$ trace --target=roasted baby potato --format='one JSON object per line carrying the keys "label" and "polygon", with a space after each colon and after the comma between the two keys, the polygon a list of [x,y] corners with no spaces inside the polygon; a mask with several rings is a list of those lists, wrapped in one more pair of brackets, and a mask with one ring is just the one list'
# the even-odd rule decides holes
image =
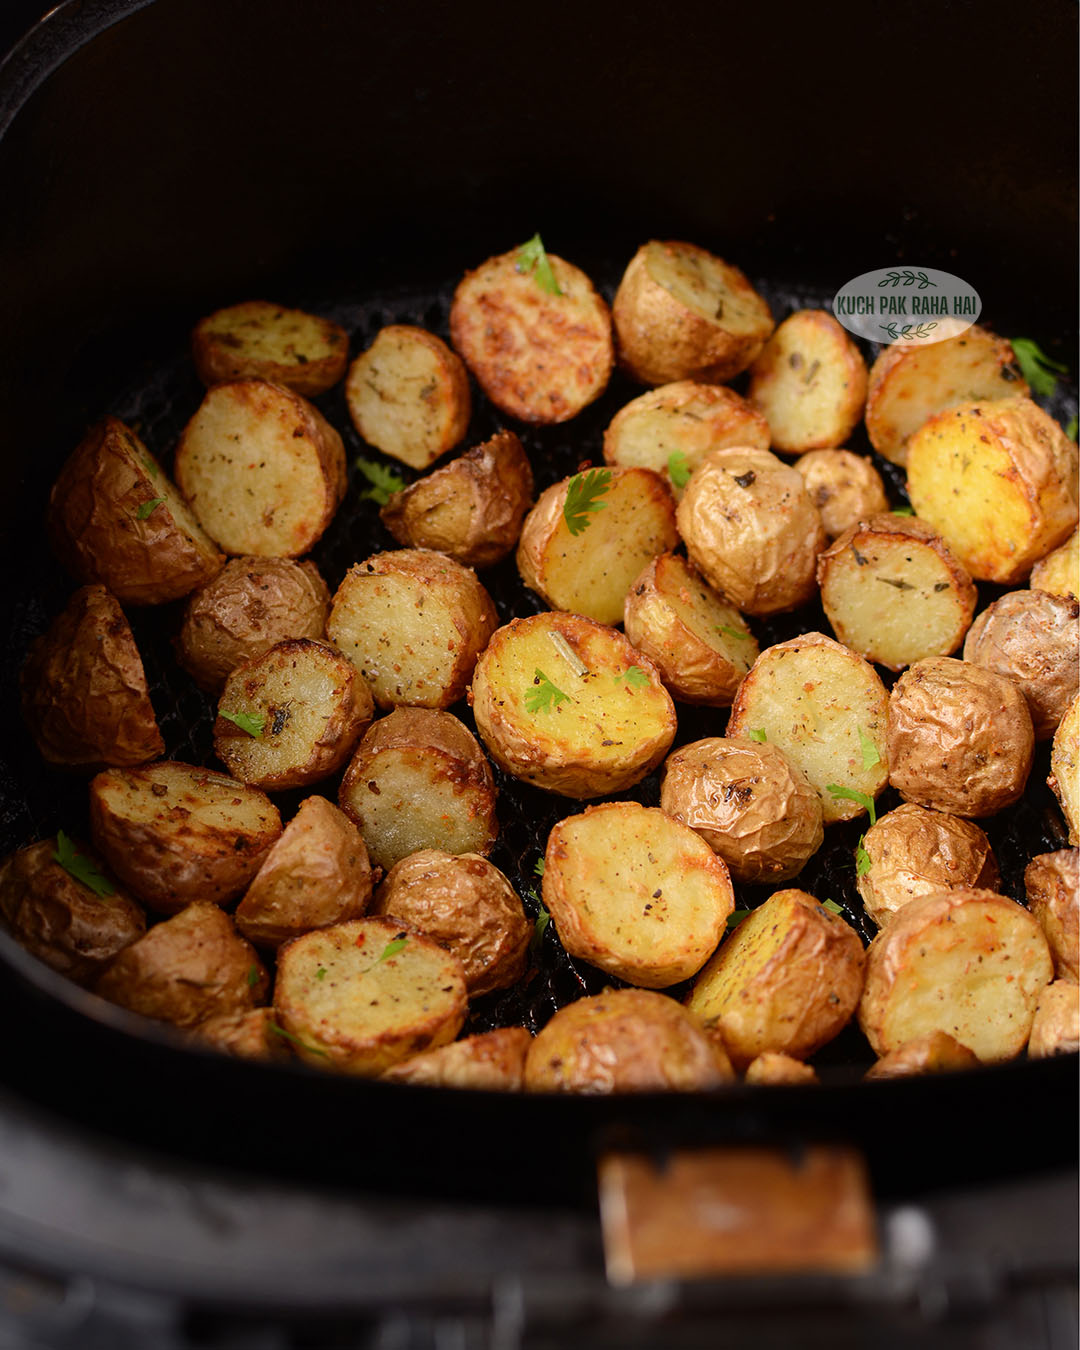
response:
{"label": "roasted baby potato", "polygon": [[1056,980],[1041,991],[1032,1024],[1028,1048],[1029,1058],[1041,1058],[1059,1054],[1076,1053],[1080,1048],[1080,985],[1072,981]]}
{"label": "roasted baby potato", "polygon": [[1036,920],[1022,906],[994,892],[972,888],[958,888],[917,897],[895,915],[873,941],[867,953],[865,987],[859,1007],[858,1020],[876,1054],[886,1056],[910,1041],[943,1030],[987,1063],[1017,1056],[1027,1042],[1040,990],[1051,981],[1053,971],[1049,948]]}
{"label": "roasted baby potato", "polygon": [[743,1080],[749,1084],[765,1084],[769,1085],[818,1083],[819,1079],[813,1067],[789,1056],[778,1052],[766,1052],[756,1057],[747,1067]]}
{"label": "roasted baby potato", "polygon": [[197,900],[181,912],[154,927],[116,956],[94,987],[101,997],[143,1015],[184,1028],[194,1027],[216,1016],[247,1011],[264,1001],[270,984],[267,973],[251,945],[236,933],[231,918],[214,903]]}
{"label": "roasted baby potato", "polygon": [[388,917],[369,917],[318,930],[288,942],[279,950],[274,1006],[280,1024],[300,1058],[311,1065],[369,1077],[377,1076],[399,1061],[417,1053],[452,1041],[464,1023],[467,1007],[466,985],[460,961],[439,945]]}
{"label": "roasted baby potato", "polygon": [[802,773],[777,746],[742,739],[711,737],[683,746],[668,757],[661,782],[660,805],[664,812],[696,831],[727,864],[733,880],[749,883],[781,881],[795,877],[823,842],[822,808],[820,798]]}
{"label": "roasted baby potato", "polygon": [[200,526],[187,503],[134,432],[116,417],[106,417],[92,428],[62,467],[50,496],[48,526],[53,546],[61,562],[80,582],[104,584],[122,605],[158,604],[182,597],[211,579],[220,569],[225,559]]}
{"label": "roasted baby potato", "polygon": [[614,468],[578,473],[547,488],[524,520],[516,556],[519,572],[526,586],[538,593],[552,608],[572,612],[612,625],[622,621],[624,602],[631,585],[649,560],[679,544],[674,499],[660,475],[647,468]]}
{"label": "roasted baby potato", "polygon": [[137,765],[162,755],[165,746],[157,725],[140,654],[127,621],[116,599],[102,586],[87,586],[77,591],[44,635],[35,640],[21,674],[23,714],[42,756],[48,763],[77,768]]}
{"label": "roasted baby potato", "polygon": [[[146,928],[144,912],[134,900],[102,875],[91,856],[63,835],[37,842],[10,855],[0,866],[0,920],[16,941],[44,963],[79,984],[90,984],[117,953],[140,937]],[[68,859],[69,867],[62,866],[60,858]],[[92,888],[83,877],[93,880]]]}
{"label": "roasted baby potato", "polygon": [[1080,690],[1080,604],[1075,598],[1055,595],[1038,590],[1019,590],[1002,595],[976,618],[965,639],[963,659],[1012,680],[1019,687],[1029,705],[1036,741],[1051,738],[1070,704]]}
{"label": "roasted baby potato", "polygon": [[327,586],[313,562],[279,558],[244,557],[231,559],[214,579],[189,598],[176,644],[178,660],[202,689],[218,694],[230,672],[245,661],[262,654],[288,638],[322,639],[331,603]]}
{"label": "roasted baby potato", "polygon": [[521,1091],[524,1086],[525,1059],[532,1040],[531,1034],[523,1027],[510,1027],[472,1036],[413,1056],[387,1070],[382,1076],[383,1081],[402,1082],[432,1086],[491,1091]]}
{"label": "roasted baby potato", "polygon": [[1010,343],[975,325],[956,337],[927,345],[896,343],[884,347],[870,369],[865,419],[868,436],[875,449],[889,461],[905,465],[909,440],[931,416],[962,402],[1003,399],[1030,392],[1021,374]]}
{"label": "roasted baby potato", "polygon": [[817,577],[822,604],[839,641],[870,660],[896,671],[924,657],[950,654],[960,645],[974,615],[977,597],[973,580],[939,535],[918,518],[886,514],[876,515],[851,527],[817,558]]}
{"label": "roasted baby potato", "polygon": [[327,626],[327,636],[360,671],[381,709],[402,704],[430,708],[446,708],[465,694],[477,657],[498,625],[494,603],[473,572],[441,553],[422,550],[398,550],[375,555],[351,567],[335,594]]}
{"label": "roasted baby potato", "polygon": [[488,567],[502,560],[517,544],[523,521],[533,499],[533,473],[519,439],[513,432],[501,431],[492,438],[392,496],[379,513],[384,524],[397,541],[407,547],[444,552],[463,565],[476,568]]}
{"label": "roasted baby potato", "polygon": [[659,810],[630,802],[607,802],[558,822],[548,836],[542,885],[543,899],[566,951],[633,985],[663,989],[696,973],[719,944],[735,899],[726,865],[694,831]]}
{"label": "roasted baby potato", "polygon": [[192,334],[192,350],[197,375],[206,386],[237,379],[254,378],[283,385],[308,398],[324,393],[344,376],[348,353],[348,336],[341,326],[325,318],[263,301],[249,301],[221,309],[199,321]]}
{"label": "roasted baby potato", "polygon": [[476,853],[454,855],[438,849],[421,849],[397,861],[377,890],[371,913],[391,915],[445,947],[461,960],[470,999],[512,985],[523,975],[534,925],[526,916],[520,899],[502,872]]}
{"label": "roasted baby potato", "polygon": [[1069,706],[1053,738],[1051,754],[1051,773],[1048,782],[1058,799],[1068,828],[1069,844],[1080,844],[1080,694]]}
{"label": "roasted baby potato", "polygon": [[346,480],[344,448],[340,435],[306,399],[281,385],[248,378],[212,386],[182,433],[173,464],[177,482],[204,530],[227,554],[266,557],[293,557],[307,553],[324,533],[345,494]]}
{"label": "roasted baby potato", "polygon": [[582,998],[561,1008],[534,1039],[526,1056],[525,1081],[526,1090],[594,1094],[646,1091],[708,1089],[734,1078],[724,1052],[710,1043],[696,1019],[675,1001],[663,995],[639,989],[607,990],[596,996]]}
{"label": "roasted baby potato", "polygon": [[[467,272],[455,291],[450,313],[451,341],[489,399],[500,410],[527,423],[561,423],[571,419],[605,390],[613,365],[611,322],[607,306],[583,271],[550,252],[542,261],[526,247],[487,259],[479,268]],[[544,267],[549,267],[553,285],[541,284]]]}
{"label": "roasted baby potato", "polygon": [[1080,982],[1080,861],[1080,849],[1070,848],[1035,856],[1027,865],[1024,876],[1028,907],[1040,924],[1049,944],[1057,977]]}
{"label": "roasted baby potato", "polygon": [[353,424],[362,438],[385,454],[420,470],[425,468],[464,439],[472,410],[467,374],[460,358],[437,336],[421,328],[405,325],[391,325],[380,330],[371,346],[352,362],[346,384],[346,400]]}
{"label": "roasted baby potato", "polygon": [[688,378],[711,384],[726,382],[749,366],[775,327],[768,305],[738,269],[694,244],[672,241],[650,241],[639,248],[623,275],[612,306],[619,365],[642,384],[659,385]]}
{"label": "roasted baby potato", "polygon": [[1053,594],[1077,598],[1080,594],[1080,531],[1074,530],[1065,543],[1054,549],[1033,566],[1030,577],[1030,586]]}
{"label": "roasted baby potato", "polygon": [[623,613],[625,632],[631,643],[655,663],[668,690],[681,701],[716,706],[729,706],[740,683],[759,654],[758,644],[738,610],[715,592],[692,564],[675,553],[664,553],[650,562],[627,591]]}
{"label": "roasted baby potato", "polygon": [[974,818],[991,815],[1015,803],[1022,796],[1032,764],[1034,741],[1030,715],[1022,693],[1010,680],[967,662],[938,656],[916,662],[898,679],[888,699],[888,780],[906,800],[937,810]]}
{"label": "roasted baby potato", "polygon": [[888,697],[879,676],[862,657],[820,633],[808,633],[764,650],[739,688],[728,723],[727,735],[776,745],[807,778],[820,799],[824,824],[855,818],[866,810],[860,798],[878,796],[885,786],[889,775],[886,747]]}
{"label": "roasted baby potato", "polygon": [[172,761],[162,761],[142,768],[106,770],[95,777],[90,784],[90,822],[94,844],[118,878],[152,909],[169,915],[198,900],[221,905],[241,894],[256,874],[281,831],[280,813],[262,792],[219,773]]}
{"label": "roasted baby potato", "polygon": [[776,1051],[797,1059],[806,1059],[838,1033],[853,1015],[862,991],[864,954],[858,935],[844,920],[829,912],[812,895],[797,889],[778,890],[740,922],[698,976],[685,1004],[713,1037],[722,1042],[736,1068],[743,1068],[764,1051]]}
{"label": "roasted baby potato", "polygon": [[858,876],[857,885],[867,915],[880,927],[915,897],[958,887],[996,890],[1000,876],[990,843],[983,831],[969,820],[907,802],[879,818],[860,840],[868,862]]}
{"label": "roasted baby potato", "polygon": [[694,472],[677,507],[677,524],[690,556],[707,580],[743,613],[766,615],[797,608],[815,593],[815,560],[827,541],[820,514],[808,495],[801,475],[767,451],[734,449],[710,452]]}
{"label": "roasted baby potato", "polygon": [[489,853],[498,832],[495,811],[496,792],[491,769],[474,737],[456,717],[443,711],[413,708],[399,709],[376,721],[362,739],[342,781],[339,794],[339,806],[360,829],[373,862],[386,870],[411,853],[434,848],[455,854]]}
{"label": "roasted baby potato", "polygon": [[243,1011],[219,1014],[196,1026],[193,1031],[193,1039],[198,1044],[238,1058],[272,1061],[283,1061],[291,1058],[290,1042],[281,1033],[272,1008],[259,1007]]}
{"label": "roasted baby potato", "polygon": [[965,403],[931,417],[910,439],[908,454],[908,494],[917,515],[938,531],[974,578],[1010,585],[1023,581],[1038,560],[1064,541],[1077,525],[1077,449],[1054,420],[1028,398],[1016,397],[976,403]]}
{"label": "roasted baby potato", "polygon": [[237,667],[228,677],[219,702],[214,731],[214,751],[235,779],[273,791],[306,786],[329,776],[344,764],[375,713],[371,691],[352,663],[327,644],[304,638],[286,640]]}
{"label": "roasted baby potato", "polygon": [[478,732],[493,759],[505,772],[565,797],[585,798],[621,791],[636,784],[661,761],[675,736],[675,709],[655,667],[618,632],[577,615],[551,612],[513,621],[495,633],[476,665],[470,696]]}
{"label": "roasted baby potato", "polygon": [[980,1061],[973,1052],[946,1032],[938,1030],[903,1043],[880,1058],[864,1075],[868,1080],[915,1076],[957,1071],[978,1067]]}
{"label": "roasted baby potato", "polygon": [[823,448],[803,453],[792,466],[801,474],[812,502],[819,510],[826,533],[830,539],[835,539],[860,521],[888,511],[888,504],[882,479],[869,459],[839,448]]}
{"label": "roasted baby potato", "polygon": [[770,429],[772,447],[783,452],[800,454],[806,451],[842,445],[862,417],[867,387],[867,368],[858,347],[836,319],[825,310],[796,310],[777,327],[751,366],[747,399],[765,415]]}
{"label": "roasted baby potato", "polygon": [[372,874],[366,846],[355,825],[337,808],[321,796],[307,797],[270,851],[237,908],[234,919],[240,932],[256,945],[271,948],[311,930],[362,917],[372,896]]}

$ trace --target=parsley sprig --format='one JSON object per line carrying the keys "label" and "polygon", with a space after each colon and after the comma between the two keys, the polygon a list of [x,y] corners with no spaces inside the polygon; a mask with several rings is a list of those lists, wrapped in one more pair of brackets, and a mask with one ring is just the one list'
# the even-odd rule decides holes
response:
{"label": "parsley sprig", "polygon": [[386,505],[392,495],[404,489],[406,485],[404,479],[393,470],[379,463],[358,456],[355,462],[357,468],[371,486],[360,493],[360,500],[374,500],[379,506]]}
{"label": "parsley sprig", "polygon": [[649,677],[643,669],[636,665],[631,665],[621,674],[614,677],[615,684],[624,680],[631,689],[640,689],[648,686],[650,682]]}
{"label": "parsley sprig", "polygon": [[56,836],[56,851],[52,854],[53,859],[73,877],[87,887],[98,899],[104,899],[115,894],[115,888],[99,869],[95,863],[77,850],[72,840],[61,829]]}
{"label": "parsley sprig", "polygon": [[533,714],[552,711],[563,701],[570,701],[570,696],[556,686],[538,667],[535,671],[533,684],[526,692],[524,700],[526,711]]}
{"label": "parsley sprig", "polygon": [[1050,359],[1033,339],[1017,338],[1010,341],[1023,376],[1034,392],[1044,397],[1052,396],[1056,388],[1058,375],[1068,373],[1068,366]]}
{"label": "parsley sprig", "polygon": [[223,710],[219,710],[219,715],[234,724],[253,738],[261,737],[265,729],[266,719],[265,715],[260,713],[233,713]]}
{"label": "parsley sprig", "polygon": [[827,791],[836,799],[851,800],[862,806],[868,813],[871,826],[876,825],[876,813],[874,799],[870,796],[853,789],[835,784],[827,784]]}
{"label": "parsley sprig", "polygon": [[591,469],[586,472],[576,474],[569,480],[566,498],[563,505],[563,515],[571,535],[576,537],[585,531],[591,523],[591,515],[605,508],[607,503],[600,500],[609,489],[612,481],[612,472],[607,469]]}
{"label": "parsley sprig", "polygon": [[137,517],[140,521],[147,519],[166,499],[162,497],[155,497],[144,502],[139,506],[136,513]]}
{"label": "parsley sprig", "polygon": [[760,743],[766,743],[768,738],[765,729],[761,728],[752,728],[748,730],[748,738],[752,741]]}
{"label": "parsley sprig", "polygon": [[562,293],[539,233],[537,233],[518,248],[516,267],[520,273],[530,273],[542,290],[551,295],[561,295]]}
{"label": "parsley sprig", "polygon": [[674,451],[668,456],[667,466],[669,478],[676,489],[681,490],[685,488],[691,476],[692,471],[685,453],[680,451]]}
{"label": "parsley sprig", "polygon": [[881,763],[881,757],[876,745],[861,726],[857,726],[859,740],[862,759],[863,770],[869,770]]}

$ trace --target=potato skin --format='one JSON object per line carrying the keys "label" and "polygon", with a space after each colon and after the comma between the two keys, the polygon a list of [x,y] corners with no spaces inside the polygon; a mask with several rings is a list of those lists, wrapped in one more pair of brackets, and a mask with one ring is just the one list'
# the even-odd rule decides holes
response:
{"label": "potato skin", "polygon": [[412,1056],[381,1074],[382,1081],[488,1091],[523,1091],[525,1059],[533,1038],[524,1027],[510,1027],[476,1035]]}
{"label": "potato skin", "polygon": [[248,301],[215,311],[198,322],[192,334],[192,353],[197,375],[206,386],[238,378],[256,378],[280,384],[308,398],[324,393],[343,377],[348,357],[348,337],[344,329],[333,321],[264,301]]}
{"label": "potato skin", "polygon": [[1027,865],[1024,876],[1028,907],[1040,924],[1047,939],[1054,962],[1055,973],[1058,978],[1080,981],[1080,850],[1074,847],[1035,856]]}
{"label": "potato skin", "polygon": [[811,499],[820,512],[826,533],[833,540],[863,519],[889,511],[882,478],[869,459],[840,448],[822,448],[805,452],[794,462],[794,467],[802,476]]}
{"label": "potato skin", "polygon": [[1029,583],[1032,588],[1055,594],[1077,598],[1080,591],[1080,531],[1074,530],[1065,542],[1035,563],[1032,569]]}
{"label": "potato skin", "polygon": [[747,1067],[743,1080],[749,1084],[782,1085],[789,1084],[793,1085],[815,1083],[819,1081],[816,1073],[812,1066],[782,1053],[767,1051],[757,1056]]}
{"label": "potato skin", "polygon": [[101,899],[55,861],[56,840],[45,839],[15,852],[0,864],[0,919],[19,944],[55,970],[82,985],[90,985],[117,953],[144,934],[147,920],[141,907],[121,888]]}
{"label": "potato skin", "polygon": [[43,636],[35,640],[21,674],[22,710],[41,754],[49,763],[77,768],[136,765],[158,757],[166,748],[158,729],[139,652],[126,619],[116,599],[102,586],[87,586],[77,591]]}
{"label": "potato skin", "polygon": [[980,1061],[972,1051],[944,1031],[937,1030],[903,1043],[881,1057],[865,1074],[867,1080],[915,1076],[964,1070],[978,1067]]}
{"label": "potato skin", "polygon": [[1047,781],[1057,797],[1068,828],[1068,840],[1071,845],[1080,844],[1080,693],[1071,702],[1053,738],[1051,753],[1051,773]]}
{"label": "potato skin", "polygon": [[277,1032],[274,1011],[267,1006],[241,1011],[218,1014],[197,1025],[192,1032],[193,1043],[239,1058],[283,1062],[292,1058],[288,1041]]}
{"label": "potato skin", "polygon": [[1030,1058],[1042,1058],[1060,1054],[1076,1053],[1080,1048],[1080,986],[1071,981],[1057,980],[1045,987],[1039,997],[1029,1039],[1028,1054]]}

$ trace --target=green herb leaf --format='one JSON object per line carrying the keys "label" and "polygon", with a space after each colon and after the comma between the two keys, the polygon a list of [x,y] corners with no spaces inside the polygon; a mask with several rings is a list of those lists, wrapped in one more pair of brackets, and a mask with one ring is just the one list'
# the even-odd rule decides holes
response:
{"label": "green herb leaf", "polygon": [[526,709],[531,714],[550,711],[557,707],[559,703],[570,700],[570,696],[558,689],[538,667],[535,672],[533,685],[526,691],[524,700]]}
{"label": "green herb leaf", "polygon": [[752,741],[760,743],[767,743],[767,732],[762,728],[754,728],[748,730],[748,738]]}
{"label": "green herb leaf", "polygon": [[675,451],[668,456],[667,466],[669,477],[673,485],[681,491],[687,484],[692,474],[685,452]]}
{"label": "green herb leaf", "polygon": [[590,515],[605,508],[606,503],[599,500],[609,489],[612,479],[611,471],[607,469],[592,469],[584,473],[576,474],[570,479],[563,507],[563,515],[571,535],[577,537],[591,524]]}
{"label": "green herb leaf", "polygon": [[870,856],[864,846],[864,836],[860,836],[856,849],[856,871],[857,877],[862,877],[869,871],[872,865],[872,861]]}
{"label": "green herb leaf", "polygon": [[408,942],[408,934],[402,934],[389,941],[384,948],[383,951],[375,963],[376,965],[400,952]]}
{"label": "green herb leaf", "polygon": [[551,920],[551,915],[541,901],[538,901],[538,916],[535,922],[534,935],[531,945],[537,951],[542,943],[544,934]]}
{"label": "green herb leaf", "polygon": [[728,917],[726,923],[727,930],[731,930],[738,926],[751,912],[749,909],[735,909]]}
{"label": "green herb leaf", "polygon": [[166,500],[162,497],[157,497],[142,503],[137,510],[136,515],[139,520],[145,520]]}
{"label": "green herb leaf", "polygon": [[831,899],[827,899],[821,902],[824,908],[835,915],[842,915],[844,911],[841,905]]}
{"label": "green herb leaf", "polygon": [[234,724],[253,738],[261,737],[265,728],[266,719],[263,714],[233,713],[223,710],[219,710],[219,715]]}
{"label": "green herb leaf", "polygon": [[891,508],[891,513],[898,516],[913,517],[915,513],[913,508],[909,505],[904,505]]}
{"label": "green herb leaf", "polygon": [[328,1052],[316,1046],[310,1044],[286,1030],[274,1021],[270,1021],[266,1024],[273,1033],[301,1048],[325,1058],[330,1059]]}
{"label": "green herb leaf", "polygon": [[857,726],[862,759],[863,770],[869,770],[881,763],[880,754],[874,742],[865,732],[861,726]]}
{"label": "green herb leaf", "polygon": [[525,273],[530,273],[542,290],[549,294],[556,295],[562,294],[539,233],[535,233],[533,237],[519,247],[517,254],[517,271]]}
{"label": "green herb leaf", "polygon": [[247,985],[249,989],[254,988],[259,980],[259,974],[258,967],[253,964],[249,967],[247,974]]}
{"label": "green herb leaf", "polygon": [[856,790],[833,784],[827,784],[827,790],[834,798],[854,801],[862,806],[868,813],[872,827],[876,823],[876,812],[873,798]]}
{"label": "green herb leaf", "polygon": [[545,859],[542,855],[536,862],[534,866],[534,874],[541,878],[545,875],[546,865]]}
{"label": "green herb leaf", "polygon": [[1069,421],[1064,429],[1067,438],[1075,442],[1078,440],[1078,429],[1080,429],[1080,424],[1075,414]]}
{"label": "green herb leaf", "polygon": [[152,459],[148,456],[141,456],[142,462],[150,475],[155,478],[159,476],[159,469]]}
{"label": "green herb leaf", "polygon": [[1067,366],[1051,359],[1043,352],[1034,340],[1026,338],[1011,339],[1011,344],[1024,378],[1034,392],[1044,397],[1050,397],[1056,389],[1058,374],[1065,374],[1069,371]]}
{"label": "green herb leaf", "polygon": [[648,686],[650,682],[649,677],[643,669],[636,665],[632,665],[621,674],[614,677],[616,684],[625,678],[627,685],[634,689],[640,689]]}
{"label": "green herb leaf", "polygon": [[386,505],[392,495],[404,489],[406,485],[404,479],[392,469],[359,456],[355,462],[357,468],[368,481],[371,486],[360,493],[360,500],[374,500],[379,506]]}
{"label": "green herb leaf", "polygon": [[327,968],[319,966],[315,973],[315,978],[320,982],[324,980],[327,974]]}
{"label": "green herb leaf", "polygon": [[750,640],[751,634],[739,630],[729,625],[715,625],[715,631],[724,633],[733,637],[739,640]]}
{"label": "green herb leaf", "polygon": [[83,854],[79,853],[71,839],[61,829],[56,836],[56,850],[52,856],[71,876],[91,890],[97,898],[104,899],[115,894],[115,888],[92,861]]}

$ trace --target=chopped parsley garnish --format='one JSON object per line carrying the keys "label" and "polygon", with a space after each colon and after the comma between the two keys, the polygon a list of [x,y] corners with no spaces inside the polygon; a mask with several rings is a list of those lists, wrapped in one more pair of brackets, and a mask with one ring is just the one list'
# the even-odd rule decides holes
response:
{"label": "chopped parsley garnish", "polygon": [[874,742],[865,732],[861,726],[857,727],[862,759],[863,770],[869,770],[881,763],[880,754]]}
{"label": "chopped parsley garnish", "polygon": [[649,677],[643,669],[636,665],[632,665],[621,674],[614,677],[616,684],[624,679],[629,687],[636,689],[647,687],[650,683]]}
{"label": "chopped parsley garnish", "polygon": [[909,505],[903,505],[892,508],[891,513],[898,516],[902,516],[913,517],[915,513],[913,508]]}
{"label": "chopped parsley garnish", "polygon": [[52,856],[71,876],[91,890],[97,898],[104,899],[115,894],[115,888],[92,861],[78,851],[70,838],[61,829],[56,836],[56,850]]}
{"label": "chopped parsley garnish", "polygon": [[749,909],[735,909],[728,917],[726,921],[726,926],[729,931],[738,926],[751,912]]}
{"label": "chopped parsley garnish", "polygon": [[355,466],[368,481],[370,486],[360,493],[360,500],[374,500],[379,506],[386,505],[392,495],[404,489],[406,485],[404,479],[392,469],[373,461],[358,456]]}
{"label": "chopped parsley garnish", "polygon": [[1050,359],[1040,348],[1034,340],[1026,338],[1011,339],[1012,347],[1024,378],[1035,393],[1045,397],[1052,396],[1056,388],[1058,374],[1067,374],[1068,366]]}
{"label": "chopped parsley garnish", "polygon": [[138,520],[145,520],[166,500],[162,497],[156,497],[142,503],[138,508],[136,513]]}
{"label": "chopped parsley garnish", "polygon": [[148,456],[141,456],[142,462],[150,475],[155,478],[159,476],[159,469],[152,459]]}
{"label": "chopped parsley garnish", "polygon": [[253,738],[261,737],[265,728],[266,719],[264,714],[233,713],[223,710],[219,710],[219,715],[234,724]]}
{"label": "chopped parsley garnish", "polygon": [[827,784],[827,790],[834,798],[854,801],[863,807],[868,813],[871,826],[876,825],[876,812],[873,798],[856,790],[834,784]]}
{"label": "chopped parsley garnish", "polygon": [[692,471],[690,467],[685,452],[675,451],[668,456],[667,467],[669,477],[674,486],[680,490],[686,486],[691,476]]}
{"label": "chopped parsley garnish", "polygon": [[591,469],[586,472],[575,474],[569,481],[566,498],[563,507],[563,515],[571,535],[576,537],[585,531],[591,523],[590,515],[603,509],[607,504],[599,499],[609,490],[613,478],[609,469]]}
{"label": "chopped parsley garnish", "polygon": [[856,873],[857,877],[862,877],[869,871],[872,865],[872,861],[870,856],[864,846],[864,840],[865,836],[860,836],[859,840],[856,847]]}
{"label": "chopped parsley garnish", "polygon": [[1078,440],[1078,429],[1080,429],[1080,423],[1078,423],[1078,418],[1075,414],[1069,421],[1064,429],[1066,437],[1075,442]]}
{"label": "chopped parsley garnish", "polygon": [[739,630],[729,625],[715,625],[715,631],[729,635],[739,640],[749,640],[750,634]]}
{"label": "chopped parsley garnish", "polygon": [[562,295],[561,291],[539,233],[535,233],[532,238],[518,248],[516,265],[519,272],[530,273],[542,290],[551,295]]}
{"label": "chopped parsley garnish", "polygon": [[249,989],[255,987],[259,980],[259,974],[258,967],[253,964],[249,967],[247,974],[247,984]]}
{"label": "chopped parsley garnish", "polygon": [[827,899],[821,902],[824,908],[835,915],[843,915],[843,910],[841,905],[831,899]]}
{"label": "chopped parsley garnish", "polygon": [[544,876],[546,868],[545,858],[541,856],[534,865],[534,871],[535,875],[541,878]]}
{"label": "chopped parsley garnish", "polygon": [[404,948],[408,941],[408,934],[402,934],[389,941],[374,964],[378,964],[394,956]]}
{"label": "chopped parsley garnish", "polygon": [[535,672],[533,684],[526,692],[524,701],[526,709],[529,713],[548,712],[557,707],[559,703],[570,700],[570,696],[556,687],[538,667]]}
{"label": "chopped parsley garnish", "polygon": [[315,978],[320,982],[324,980],[327,974],[327,968],[319,966],[315,973]]}
{"label": "chopped parsley garnish", "polygon": [[320,1048],[310,1044],[281,1027],[278,1023],[271,1021],[266,1024],[273,1033],[301,1048],[325,1058],[330,1058],[328,1052]]}
{"label": "chopped parsley garnish", "polygon": [[767,734],[764,728],[753,728],[748,730],[748,736],[751,741],[762,743],[767,743]]}

